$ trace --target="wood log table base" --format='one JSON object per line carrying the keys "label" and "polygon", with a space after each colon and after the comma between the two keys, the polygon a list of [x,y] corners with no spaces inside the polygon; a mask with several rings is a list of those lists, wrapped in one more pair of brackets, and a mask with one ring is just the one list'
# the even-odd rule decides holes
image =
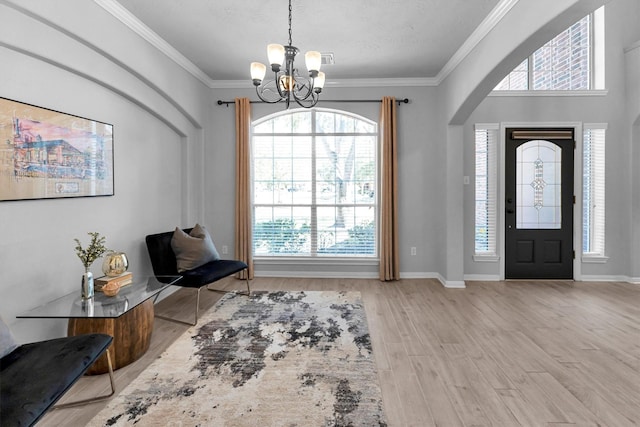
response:
{"label": "wood log table base", "polygon": [[[154,313],[153,299],[149,299],[117,318],[70,318],[68,324],[68,335],[77,335],[89,333],[103,333],[113,336],[113,341],[110,348],[113,369],[119,369],[139,359],[149,348],[153,329]],[[108,372],[108,363],[105,355],[102,355],[87,372],[88,375],[102,374]]]}

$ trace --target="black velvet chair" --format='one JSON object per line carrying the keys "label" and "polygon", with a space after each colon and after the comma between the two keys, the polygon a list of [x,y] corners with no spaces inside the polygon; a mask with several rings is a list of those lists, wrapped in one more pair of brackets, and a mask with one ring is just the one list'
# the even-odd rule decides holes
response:
{"label": "black velvet chair", "polygon": [[68,407],[109,398],[116,392],[111,361],[108,350],[113,338],[104,334],[86,334],[31,343],[18,346],[0,359],[0,425],[5,426],[31,426],[41,419],[103,353],[107,353],[111,390],[109,394],[58,405],[54,408]]}
{"label": "black velvet chair", "polygon": [[[171,241],[174,231],[169,231],[155,234],[147,235],[145,239],[154,274],[159,281],[163,280],[162,276],[182,276],[181,280],[174,285],[177,286],[196,289],[195,321],[193,323],[158,315],[155,317],[191,325],[197,324],[198,318],[200,291],[204,286],[208,291],[221,292],[220,290],[210,289],[208,285],[212,283],[248,268],[247,264],[238,260],[222,260],[211,261],[197,268],[179,273],[177,269],[176,256],[171,245]],[[249,279],[246,279],[247,295],[251,292]],[[193,228],[188,228],[182,230],[188,234]]]}

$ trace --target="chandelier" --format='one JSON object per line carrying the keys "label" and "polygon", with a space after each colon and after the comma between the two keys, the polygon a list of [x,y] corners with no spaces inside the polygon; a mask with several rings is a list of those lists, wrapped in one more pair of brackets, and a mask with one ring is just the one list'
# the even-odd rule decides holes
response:
{"label": "chandelier", "polygon": [[300,52],[298,48],[292,45],[292,11],[291,0],[289,0],[289,14],[288,18],[289,30],[288,45],[272,44],[267,45],[268,60],[274,73],[274,79],[263,82],[266,74],[266,65],[256,62],[251,63],[251,77],[258,96],[265,103],[276,103],[284,101],[288,110],[292,100],[304,108],[310,108],[316,105],[325,82],[325,74],[319,71],[321,66],[321,53],[316,51],[309,51],[305,53],[305,61],[309,77],[299,75],[298,69],[293,66],[296,54]]}

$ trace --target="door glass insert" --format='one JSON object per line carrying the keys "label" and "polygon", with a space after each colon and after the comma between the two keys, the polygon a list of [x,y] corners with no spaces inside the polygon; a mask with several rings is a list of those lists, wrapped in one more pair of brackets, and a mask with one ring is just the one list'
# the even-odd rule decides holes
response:
{"label": "door glass insert", "polygon": [[562,148],[553,143],[543,140],[533,140],[520,145],[516,150],[516,229],[561,229],[561,168]]}

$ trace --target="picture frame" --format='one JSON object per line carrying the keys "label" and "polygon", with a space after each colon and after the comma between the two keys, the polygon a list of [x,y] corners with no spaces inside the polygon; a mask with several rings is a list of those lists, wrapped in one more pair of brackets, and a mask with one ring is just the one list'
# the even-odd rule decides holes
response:
{"label": "picture frame", "polygon": [[108,196],[114,196],[113,134],[113,125],[6,98],[0,97],[0,201],[10,201],[61,198]]}

